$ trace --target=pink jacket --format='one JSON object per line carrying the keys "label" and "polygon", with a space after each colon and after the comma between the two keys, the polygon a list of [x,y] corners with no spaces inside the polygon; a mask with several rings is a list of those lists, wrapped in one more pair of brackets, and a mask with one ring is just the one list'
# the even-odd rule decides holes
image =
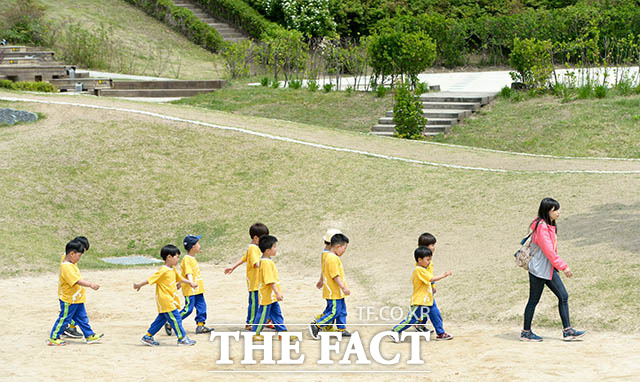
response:
{"label": "pink jacket", "polygon": [[[550,280],[553,273],[553,268],[562,271],[566,269],[567,265],[564,260],[557,255],[557,246],[556,227],[554,226],[547,225],[544,220],[541,220],[532,236],[532,242],[536,244],[540,248],[551,264],[552,266],[549,276]],[[533,231],[539,219],[535,218],[530,227]]]}

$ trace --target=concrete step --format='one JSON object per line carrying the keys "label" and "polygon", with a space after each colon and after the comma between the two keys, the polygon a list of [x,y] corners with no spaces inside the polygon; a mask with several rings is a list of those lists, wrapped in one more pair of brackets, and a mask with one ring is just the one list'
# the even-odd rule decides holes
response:
{"label": "concrete step", "polygon": [[471,110],[473,111],[477,110],[481,107],[481,103],[474,103],[452,102],[423,102],[423,109],[448,109]]}
{"label": "concrete step", "polygon": [[[450,126],[458,124],[458,119],[438,118],[427,119],[427,126],[434,125],[446,125]],[[383,117],[378,119],[378,125],[394,125],[393,117]]]}
{"label": "concrete step", "polygon": [[238,38],[242,39],[244,36],[243,34],[235,32],[230,33],[228,32],[223,32],[225,33],[220,33],[223,39]]}
{"label": "concrete step", "polygon": [[224,41],[231,43],[239,42],[242,41],[247,40],[247,37],[234,37],[230,38],[224,38]]}
{"label": "concrete step", "polygon": [[187,97],[215,91],[217,89],[133,89],[129,90],[123,89],[118,90],[114,89],[96,89],[96,95],[100,96],[119,97],[183,97]]}
{"label": "concrete step", "polygon": [[[472,114],[471,110],[446,109],[445,109],[422,109],[424,117],[428,119],[435,118],[443,118],[460,119],[468,117]],[[387,111],[385,115],[387,117],[393,117],[393,111]]]}
{"label": "concrete step", "polygon": [[0,53],[9,52],[27,52],[27,47],[25,46],[0,46]]}
{"label": "concrete step", "polygon": [[[451,125],[427,125],[424,131],[430,135],[436,135],[440,133],[446,133],[451,129]],[[371,131],[375,133],[384,133],[380,135],[392,135],[395,131],[395,125],[381,124],[377,124],[372,127]]]}
{"label": "concrete step", "polygon": [[2,56],[5,60],[9,59],[22,58],[37,58],[41,61],[46,61],[50,62],[54,60],[55,53],[51,51],[39,51],[37,52],[2,52]]}
{"label": "concrete step", "polygon": [[205,80],[201,81],[115,81],[113,84],[113,90],[145,90],[150,89],[182,90],[205,89],[218,89],[224,87],[225,81],[223,80]]}
{"label": "concrete step", "polygon": [[112,87],[112,80],[105,78],[76,78],[72,79],[55,79],[49,80],[50,83],[58,88],[61,92],[68,91],[76,91],[76,83],[82,83],[82,89],[86,91],[92,91],[99,88],[108,89]]}
{"label": "concrete step", "polygon": [[428,93],[420,95],[420,100],[423,102],[437,102],[441,103],[444,102],[467,103],[479,103],[483,105],[487,104],[496,97],[494,93],[482,93],[460,92],[440,92],[438,93]]}

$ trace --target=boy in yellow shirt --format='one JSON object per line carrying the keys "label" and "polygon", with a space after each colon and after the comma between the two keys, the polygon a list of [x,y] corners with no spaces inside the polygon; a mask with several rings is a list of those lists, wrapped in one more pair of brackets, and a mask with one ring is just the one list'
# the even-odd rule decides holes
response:
{"label": "boy in yellow shirt", "polygon": [[[322,289],[324,285],[324,281],[323,272],[325,258],[327,253],[330,253],[331,243],[331,239],[335,234],[342,233],[340,230],[333,228],[329,228],[323,237],[324,247],[321,256],[321,269],[319,281],[315,284],[318,289]],[[331,325],[329,326],[324,326],[320,329],[323,331],[336,331],[335,325]],[[324,315],[321,313],[316,316],[316,319],[319,319]]]}
{"label": "boy in yellow shirt", "polygon": [[[268,320],[272,322],[274,327],[277,332],[287,331],[281,309],[278,301],[283,301],[283,297],[280,290],[280,284],[278,271],[272,259],[277,253],[277,238],[270,235],[263,235],[259,241],[259,247],[262,253],[262,256],[259,263],[259,307],[251,330],[255,332],[253,339],[257,341],[261,341],[265,338],[260,334]],[[290,337],[295,340],[294,336]]]}
{"label": "boy in yellow shirt", "polygon": [[[428,317],[428,313],[430,308],[433,304],[432,282],[435,282],[451,275],[451,271],[448,271],[441,275],[434,277],[432,270],[428,270],[432,257],[432,253],[430,249],[424,246],[420,246],[414,252],[414,257],[416,265],[412,275],[413,292],[411,302],[411,308],[407,317],[392,329],[395,332],[400,333],[416,323],[425,324]],[[395,342],[400,342],[392,336],[388,336]]]}
{"label": "boy in yellow shirt", "polygon": [[[82,338],[83,334],[76,328],[75,321],[72,320],[69,325],[65,330],[62,335],[62,337],[69,338]],[[72,240],[80,242],[83,245],[85,254],[89,250],[90,246],[89,242],[87,238],[83,236],[77,236]],[[66,254],[62,254],[60,263],[63,263],[65,260]]]}
{"label": "boy in yellow shirt", "polygon": [[[196,330],[196,334],[208,333],[214,330],[205,326],[205,322],[207,317],[207,307],[204,295],[204,286],[198,262],[195,257],[200,251],[200,245],[199,241],[202,235],[187,235],[183,241],[184,248],[187,252],[180,263],[181,277],[190,281],[194,282],[199,286],[196,288],[191,288],[188,284],[182,287],[182,291],[185,298],[185,304],[180,313],[182,320],[189,316],[195,308],[196,312],[195,320],[197,324]],[[171,326],[166,322],[165,329],[170,336],[171,333]]]}
{"label": "boy in yellow shirt", "polygon": [[250,330],[255,319],[259,304],[259,264],[262,253],[258,246],[260,237],[270,234],[267,226],[262,223],[257,222],[250,227],[249,233],[252,240],[242,258],[231,267],[226,268],[223,272],[227,275],[231,274],[241,264],[246,263],[246,277],[249,294],[249,301],[245,329]]}
{"label": "boy in yellow shirt", "polygon": [[91,344],[99,341],[104,335],[94,333],[90,326],[84,304],[86,300],[85,291],[84,287],[89,287],[95,290],[99,289],[100,285],[82,279],[77,264],[84,251],[83,243],[73,240],[66,244],[64,261],[60,265],[60,272],[58,289],[60,304],[60,314],[53,327],[48,341],[48,345],[53,346],[61,346],[66,344],[60,337],[71,321],[74,321],[81,329],[85,337],[86,343]]}
{"label": "boy in yellow shirt", "polygon": [[142,343],[149,346],[159,346],[159,343],[155,341],[153,337],[163,326],[168,321],[178,337],[177,345],[185,345],[189,346],[194,345],[196,341],[189,339],[182,325],[182,320],[179,311],[179,302],[177,294],[177,281],[189,285],[195,289],[199,285],[180,276],[175,268],[179,260],[180,250],[176,247],[172,245],[167,245],[161,249],[161,256],[165,263],[156,273],[147,279],[138,283],[133,283],[133,288],[139,291],[142,286],[150,284],[156,284],[156,302],[159,314],[149,328],[147,332],[141,339]]}
{"label": "boy in yellow shirt", "polygon": [[351,335],[346,329],[346,321],[347,313],[345,300],[345,296],[350,295],[350,291],[346,285],[343,266],[340,258],[345,252],[349,243],[349,239],[342,233],[337,233],[332,236],[330,252],[323,254],[324,258],[323,271],[323,297],[327,302],[326,307],[321,317],[315,320],[309,325],[309,331],[314,339],[319,339],[319,333],[324,327],[333,325],[334,320],[337,325],[337,331],[342,333],[342,335],[347,337]]}

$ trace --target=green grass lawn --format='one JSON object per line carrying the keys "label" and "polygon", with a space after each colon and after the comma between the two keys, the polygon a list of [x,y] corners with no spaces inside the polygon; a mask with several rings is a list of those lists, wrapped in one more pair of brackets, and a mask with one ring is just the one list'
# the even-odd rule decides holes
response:
{"label": "green grass lawn", "polygon": [[326,93],[321,90],[312,92],[305,88],[299,89],[280,88],[276,89],[260,86],[247,86],[247,81],[234,81],[232,85],[215,92],[178,100],[173,103],[194,106],[223,111],[244,115],[264,117],[358,132],[368,132],[377,121],[387,111],[393,109],[393,96],[388,94],[380,99],[371,93],[355,92],[349,94],[343,91]]}
{"label": "green grass lawn", "polygon": [[[123,73],[183,79],[220,79],[226,75],[226,70],[220,57],[192,43],[179,33],[135,7],[121,0],[102,1],[98,0],[39,0],[40,3],[46,6],[45,19],[54,21],[65,28],[68,24],[78,22],[85,28],[95,30],[102,24],[112,31],[112,40],[117,42],[119,51],[117,62],[125,69]],[[8,6],[18,0],[4,0]]]}
{"label": "green grass lawn", "polygon": [[640,158],[640,96],[614,97],[602,99],[578,100],[563,104],[560,99],[548,96],[517,102],[498,98],[487,108],[474,117],[453,128],[450,134],[435,138],[440,142],[510,151],[566,156],[596,156],[634,158]]}

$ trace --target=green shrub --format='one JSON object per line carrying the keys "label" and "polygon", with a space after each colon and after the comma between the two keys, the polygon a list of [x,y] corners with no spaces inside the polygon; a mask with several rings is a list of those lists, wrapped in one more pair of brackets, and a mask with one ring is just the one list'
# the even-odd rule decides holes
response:
{"label": "green shrub", "polygon": [[83,28],[79,23],[75,23],[68,25],[59,38],[57,42],[58,53],[60,58],[65,62],[72,62],[81,67],[97,69],[108,70],[109,66],[106,47],[109,45],[111,32],[102,25],[94,31]]}
{"label": "green shrub", "polygon": [[588,82],[583,85],[577,88],[577,98],[580,99],[586,99],[591,98],[594,94],[593,84],[590,82]]}
{"label": "green shrub", "polygon": [[387,93],[389,89],[385,87],[382,84],[375,87],[375,93],[376,97],[381,98],[383,98]]}
{"label": "green shrub", "polygon": [[200,20],[191,10],[181,7],[175,6],[172,0],[124,0],[129,3],[144,10],[148,14],[157,19],[171,26],[186,36],[189,40],[206,49],[214,52],[218,52],[222,50],[226,44],[217,30]]}
{"label": "green shrub", "polygon": [[345,91],[347,95],[347,96],[351,96],[353,92],[353,90],[354,90],[352,86],[347,86],[345,90]]}
{"label": "green shrub", "polygon": [[291,77],[299,77],[304,70],[309,55],[308,51],[308,47],[304,42],[302,34],[297,31],[277,30],[273,30],[262,37],[263,41],[257,53],[257,61],[261,63],[267,72],[271,72],[276,82],[280,73],[284,74],[285,82],[288,82]]}
{"label": "green shrub", "polygon": [[420,95],[426,93],[428,93],[430,90],[429,84],[426,82],[418,82],[416,85],[414,90],[416,95]]}
{"label": "green shrub", "polygon": [[59,90],[51,84],[47,82],[37,82],[27,81],[15,82],[8,80],[0,80],[0,88],[3,88],[15,90],[32,91],[53,93]]}
{"label": "green shrub", "polygon": [[289,88],[296,89],[296,90],[301,88],[302,86],[302,81],[300,80],[291,80],[289,83]]}
{"label": "green shrub", "polygon": [[[282,0],[280,3],[283,14],[285,26],[289,29],[294,29],[309,37],[329,36],[335,33],[336,24],[330,14],[329,9],[329,0]],[[270,1],[267,3],[272,3],[276,1]]]}
{"label": "green shrub", "polygon": [[504,86],[499,93],[499,96],[504,99],[508,99],[511,98],[513,92],[510,86]]}
{"label": "green shrub", "polygon": [[425,128],[426,120],[423,115],[421,100],[413,94],[410,89],[410,83],[406,80],[396,88],[396,97],[393,111],[394,115],[393,120],[395,124],[395,135],[402,138],[415,139],[423,139],[423,132]]}
{"label": "green shrub", "polygon": [[280,84],[279,81],[275,80],[271,83],[271,87],[274,89],[275,89],[279,88]]}
{"label": "green shrub", "polygon": [[553,71],[553,67],[550,54],[552,45],[550,41],[540,41],[534,38],[521,40],[516,37],[513,42],[513,49],[510,56],[510,65],[516,71],[510,73],[513,80],[519,82],[523,83],[529,87],[536,88],[540,88],[547,82]]}
{"label": "green shrub", "polygon": [[47,45],[49,30],[50,26],[43,18],[45,7],[33,0],[21,0],[16,2],[11,6],[7,7],[3,7],[0,17],[0,39],[6,39],[9,43],[31,45]]}
{"label": "green shrub", "polygon": [[594,90],[596,98],[604,98],[607,96],[608,90],[607,86],[605,85],[597,85]]}
{"label": "green shrub", "polygon": [[332,89],[334,85],[330,83],[325,83],[323,86],[323,90],[325,93],[329,93]]}
{"label": "green shrub", "polygon": [[224,20],[238,27],[256,39],[261,39],[264,34],[279,30],[284,30],[284,28],[276,24],[269,21],[260,14],[243,0],[194,0],[194,2],[202,6],[208,13]]}
{"label": "green shrub", "polygon": [[222,55],[225,60],[226,65],[232,78],[247,77],[250,73],[252,59],[255,49],[255,44],[249,39],[241,41],[235,43],[229,44],[222,50]]}
{"label": "green shrub", "polygon": [[633,94],[633,83],[631,79],[627,78],[622,78],[615,86],[615,88],[619,95],[626,96]]}
{"label": "green shrub", "polygon": [[318,85],[317,81],[313,80],[309,80],[307,84],[309,91],[314,92],[318,90],[319,89],[319,85]]}
{"label": "green shrub", "polygon": [[260,84],[264,87],[270,86],[269,85],[270,81],[268,77],[263,77],[260,82]]}

